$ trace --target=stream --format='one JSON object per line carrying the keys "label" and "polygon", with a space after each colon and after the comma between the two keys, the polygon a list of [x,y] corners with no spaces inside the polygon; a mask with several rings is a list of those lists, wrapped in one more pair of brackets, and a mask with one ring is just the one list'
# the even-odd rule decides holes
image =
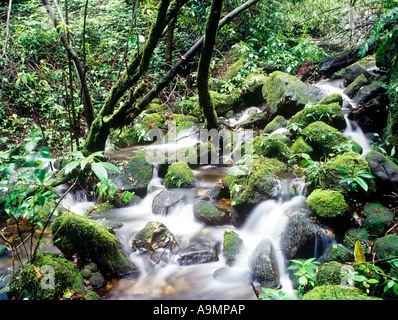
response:
{"label": "stream", "polygon": [[[155,196],[165,188],[158,174],[158,169],[155,165],[149,191],[142,201],[135,205],[111,210],[106,213],[106,220],[110,222],[122,222],[122,227],[115,229],[116,235],[120,240],[125,254],[140,269],[138,278],[129,277],[113,280],[101,293],[102,299],[117,300],[157,299],[184,300],[255,300],[256,296],[251,285],[249,259],[259,242],[264,239],[269,239],[275,249],[275,258],[283,291],[291,297],[295,294],[286,269],[285,260],[280,249],[280,236],[284,229],[289,212],[293,209],[306,208],[305,187],[305,179],[280,180],[278,200],[269,200],[261,202],[251,211],[244,224],[239,229],[232,225],[208,226],[193,217],[193,202],[218,183],[228,174],[226,167],[213,165],[199,166],[194,171],[197,183],[195,188],[185,189],[191,196],[192,201],[176,205],[165,215],[153,214],[152,209],[152,202]],[[171,250],[159,249],[154,252],[133,251],[131,244],[135,234],[143,228],[148,221],[159,221],[166,225],[179,243]],[[178,262],[184,249],[199,245],[215,248],[218,259],[212,262],[197,264],[183,265]],[[233,266],[228,266],[222,250],[223,234],[226,229],[235,230],[243,241],[243,247]],[[95,203],[87,200],[83,192],[67,195],[62,205],[79,214],[83,214]],[[347,127],[344,134],[363,146],[365,155],[370,148],[369,142],[359,126],[346,116]],[[344,89],[340,80],[320,81],[315,85],[331,94],[337,92],[342,94],[346,103],[354,107],[354,103],[342,93]],[[115,159],[130,159],[141,147],[131,147],[116,151],[108,152],[108,156]],[[242,112],[240,119],[232,118],[231,123],[236,124],[247,118],[249,114],[260,112],[257,108],[251,107]],[[179,148],[183,146],[193,145],[197,142],[188,137],[186,141],[181,140],[174,147]],[[10,261],[8,256],[0,258],[0,271],[4,272]],[[221,210],[226,210],[230,207],[228,201],[213,202]],[[314,255],[321,256],[320,248],[314,248]],[[291,191],[293,185],[297,186],[294,196]]]}

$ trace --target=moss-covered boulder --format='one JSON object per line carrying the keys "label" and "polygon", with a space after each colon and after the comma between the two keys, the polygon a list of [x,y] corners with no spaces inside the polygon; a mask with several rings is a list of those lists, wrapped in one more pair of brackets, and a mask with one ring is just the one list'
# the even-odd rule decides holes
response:
{"label": "moss-covered boulder", "polygon": [[235,262],[239,254],[243,244],[243,241],[235,231],[228,229],[227,228],[224,232],[223,237],[223,249],[226,260],[228,266],[232,266]]}
{"label": "moss-covered boulder", "polygon": [[212,102],[218,116],[222,116],[226,114],[228,111],[236,109],[240,104],[242,100],[240,93],[238,89],[234,90],[230,93],[221,93],[214,91],[209,91]]}
{"label": "moss-covered boulder", "polygon": [[353,191],[351,186],[345,183],[339,183],[347,174],[338,167],[342,168],[348,172],[353,174],[356,172],[362,171],[370,172],[369,166],[366,160],[359,154],[355,152],[347,152],[331,159],[324,164],[319,176],[320,183],[323,187],[341,191],[345,194],[355,195],[355,198],[362,198],[370,195],[376,191],[376,185],[373,178],[364,178],[364,180],[368,186],[367,192],[358,186],[357,191]]}
{"label": "moss-covered boulder", "polygon": [[383,259],[388,258],[392,256],[398,256],[398,236],[396,235],[390,234],[380,238],[375,242],[374,246],[374,250],[378,259]]}
{"label": "moss-covered boulder", "polygon": [[316,189],[307,197],[307,204],[317,216],[321,218],[328,219],[336,217],[341,217],[347,215],[349,207],[345,200],[343,195],[339,191],[327,190]]}
{"label": "moss-covered boulder", "polygon": [[59,216],[52,222],[51,229],[54,243],[66,257],[71,258],[76,254],[81,257],[90,259],[98,265],[101,271],[108,272],[116,276],[122,276],[137,272],[136,266],[123,255],[120,241],[104,227],[99,225],[94,221],[85,217],[67,211]]}
{"label": "moss-covered boulder", "polygon": [[343,276],[343,264],[336,262],[329,262],[321,265],[319,267],[316,274],[316,278],[315,285],[317,286],[333,284],[340,284]]}
{"label": "moss-covered boulder", "polygon": [[62,298],[67,291],[75,291],[83,300],[86,293],[83,278],[79,271],[72,262],[54,253],[38,251],[34,260],[24,264],[15,274],[10,284],[12,294],[19,300],[27,299],[32,300],[58,300]]}
{"label": "moss-covered boulder", "polygon": [[368,84],[368,79],[362,74],[356,78],[352,83],[348,85],[344,92],[348,97],[352,98],[357,94],[361,87],[367,84]]}
{"label": "moss-covered boulder", "polygon": [[191,168],[186,163],[182,162],[176,162],[171,165],[168,169],[164,179],[164,183],[167,188],[191,188],[195,186],[195,175]]}
{"label": "moss-covered boulder", "polygon": [[157,221],[149,221],[135,236],[132,242],[132,246],[133,250],[144,249],[150,251],[154,251],[159,248],[166,248],[169,244],[171,240],[171,233],[169,229],[162,223]]}
{"label": "moss-covered boulder", "polygon": [[254,154],[270,158],[274,158],[279,160],[285,162],[290,159],[291,155],[292,155],[289,147],[280,139],[276,136],[256,136],[252,141]]}
{"label": "moss-covered boulder", "polygon": [[372,83],[361,87],[353,98],[353,101],[359,104],[362,104],[367,102],[381,94],[382,94],[386,92],[386,90],[384,82],[380,81],[373,81]]}
{"label": "moss-covered boulder", "polygon": [[342,153],[345,151],[353,151],[359,154],[361,154],[363,150],[359,144],[345,136],[335,128],[332,127],[322,121],[316,121],[303,128],[302,135],[306,140],[314,149],[314,159],[318,159],[323,156],[327,156],[330,154],[338,152]]}
{"label": "moss-covered boulder", "polygon": [[200,221],[204,222],[207,225],[213,226],[216,225],[223,225],[229,223],[230,219],[229,215],[225,212],[220,210],[212,204],[204,200],[200,200],[194,203],[193,209],[194,217]]}
{"label": "moss-covered boulder", "polygon": [[277,115],[273,120],[266,125],[263,131],[267,134],[267,133],[270,134],[276,130],[282,128],[286,127],[286,126],[288,122],[283,116],[279,115]]}
{"label": "moss-covered boulder", "polygon": [[165,121],[162,115],[158,113],[151,113],[145,115],[142,120],[142,127],[146,130],[160,128]]}
{"label": "moss-covered boulder", "polygon": [[342,108],[344,100],[341,94],[339,93],[334,93],[327,96],[317,103],[320,105],[326,105],[334,103],[338,103]]}
{"label": "moss-covered boulder", "polygon": [[360,289],[353,287],[343,286],[339,284],[331,284],[327,285],[317,286],[305,294],[303,296],[302,300],[382,300],[382,299],[364,294]]}
{"label": "moss-covered boulder", "polygon": [[347,87],[350,84],[361,75],[364,75],[368,80],[371,76],[371,74],[366,68],[366,64],[364,67],[364,63],[366,63],[366,60],[361,61],[358,61],[342,69],[333,76],[334,77],[338,76],[339,77],[343,78]]}
{"label": "moss-covered boulder", "polygon": [[172,122],[173,122],[178,126],[186,122],[196,123],[199,122],[197,118],[198,117],[196,117],[192,115],[176,114],[172,114],[170,118]]}
{"label": "moss-covered boulder", "polygon": [[367,203],[363,209],[365,216],[362,220],[362,226],[370,235],[378,237],[383,235],[388,229],[392,225],[394,218],[394,213],[387,208],[380,204],[376,203]]}
{"label": "moss-covered boulder", "polygon": [[279,182],[277,176],[286,172],[288,167],[277,159],[272,159],[264,157],[261,157],[253,160],[253,165],[248,177],[244,176],[238,178],[234,180],[230,187],[231,201],[232,206],[231,207],[232,223],[236,226],[241,225],[246,218],[248,214],[255,205],[261,201],[269,199],[277,199],[279,195]]}
{"label": "moss-covered boulder", "polygon": [[273,115],[281,115],[288,119],[303,108],[306,104],[310,103],[315,104],[325,96],[319,88],[306,84],[294,76],[279,71],[275,71],[267,78],[262,88],[262,93],[267,105],[268,111]]}
{"label": "moss-covered boulder", "polygon": [[346,124],[342,110],[341,106],[337,103],[330,103],[332,104],[324,105],[319,104],[315,105],[309,105],[305,106],[302,110],[297,113],[290,119],[289,124],[294,124],[301,128],[305,128],[310,124],[316,121],[322,121],[327,124],[339,130],[342,130],[346,128]]}
{"label": "moss-covered boulder", "polygon": [[153,174],[153,168],[152,164],[148,162],[145,153],[140,152],[130,160],[126,166],[121,170],[121,174],[114,172],[109,172],[109,177],[110,181],[114,183],[119,191],[128,191],[133,192],[137,195],[141,197],[146,195],[148,186],[152,178]]}
{"label": "moss-covered boulder", "polygon": [[319,261],[322,263],[332,262],[333,261],[341,263],[352,262],[354,262],[354,255],[353,251],[340,244],[336,244],[329,246],[329,247],[320,258]]}
{"label": "moss-covered boulder", "polygon": [[250,73],[246,78],[243,83],[242,86],[242,98],[244,102],[248,105],[258,105],[262,103],[263,101],[262,91],[262,87],[266,80],[267,76],[263,74]]}
{"label": "moss-covered boulder", "polygon": [[349,228],[345,234],[344,235],[343,239],[343,243],[348,249],[353,250],[354,250],[356,241],[360,241],[362,247],[366,247],[366,245],[369,240],[369,234],[366,229],[362,228]]}
{"label": "moss-covered boulder", "polygon": [[305,153],[311,155],[313,151],[313,148],[305,141],[303,137],[300,136],[295,140],[290,148],[292,155],[296,154]]}

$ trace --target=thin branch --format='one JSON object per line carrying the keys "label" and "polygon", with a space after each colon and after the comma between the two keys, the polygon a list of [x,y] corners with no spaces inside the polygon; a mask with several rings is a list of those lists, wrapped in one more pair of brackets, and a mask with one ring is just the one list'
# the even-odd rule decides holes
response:
{"label": "thin branch", "polygon": [[9,0],[9,2],[7,14],[7,21],[6,26],[5,37],[3,49],[3,53],[1,58],[6,57],[7,41],[8,43],[9,34],[10,22],[10,18],[12,7],[12,0]]}

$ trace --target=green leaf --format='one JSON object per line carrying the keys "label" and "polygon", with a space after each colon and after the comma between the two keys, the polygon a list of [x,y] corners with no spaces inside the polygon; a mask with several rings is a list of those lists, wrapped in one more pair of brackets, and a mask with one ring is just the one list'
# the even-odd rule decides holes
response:
{"label": "green leaf", "polygon": [[357,240],[355,244],[354,255],[356,262],[361,263],[366,262],[366,260],[362,246],[359,240]]}
{"label": "green leaf", "polygon": [[106,170],[102,164],[100,163],[92,163],[91,166],[92,169],[95,174],[100,181],[107,186],[108,186],[108,175]]}
{"label": "green leaf", "polygon": [[73,161],[69,163],[64,167],[65,172],[66,176],[68,174],[80,164],[80,161],[78,160],[74,160],[76,161]]}
{"label": "green leaf", "polygon": [[299,284],[303,286],[307,285],[308,281],[306,277],[305,276],[301,276],[299,279]]}
{"label": "green leaf", "polygon": [[105,162],[100,162],[101,165],[105,168],[109,170],[114,171],[120,174],[121,173],[120,169],[111,163]]}
{"label": "green leaf", "polygon": [[347,174],[349,174],[349,172],[345,169],[342,167],[337,165],[336,167],[341,171]]}
{"label": "green leaf", "polygon": [[353,179],[357,182],[360,187],[366,191],[368,191],[368,186],[367,182],[360,177],[356,177]]}

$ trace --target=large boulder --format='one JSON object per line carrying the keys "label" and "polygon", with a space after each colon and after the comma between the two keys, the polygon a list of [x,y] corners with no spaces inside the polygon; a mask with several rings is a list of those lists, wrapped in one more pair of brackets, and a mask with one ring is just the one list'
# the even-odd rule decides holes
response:
{"label": "large boulder", "polygon": [[224,231],[223,238],[223,249],[226,260],[228,266],[232,266],[235,262],[241,250],[243,243],[243,241],[236,232],[232,230],[227,229]]}
{"label": "large boulder", "polygon": [[180,203],[184,203],[190,199],[190,194],[181,190],[176,189],[172,190],[163,190],[155,196],[152,202],[152,212],[155,214],[161,214],[165,215],[175,206]]}
{"label": "large boulder", "polygon": [[301,134],[309,144],[313,147],[314,151],[314,159],[318,159],[323,156],[327,157],[329,154],[339,152],[341,153],[345,151],[353,151],[361,154],[363,150],[359,144],[345,136],[335,128],[332,127],[322,121],[315,121],[304,128]]}
{"label": "large boulder", "polygon": [[295,124],[302,129],[306,127],[310,124],[316,121],[322,121],[327,124],[339,130],[344,130],[346,127],[346,121],[345,121],[341,106],[337,103],[330,103],[332,104],[324,105],[319,104],[315,105],[308,105],[302,110],[297,113],[290,119],[289,124]]}
{"label": "large boulder", "polygon": [[306,84],[294,76],[279,71],[275,71],[267,78],[262,88],[262,93],[267,105],[268,110],[271,115],[281,115],[288,119],[303,108],[307,103],[315,104],[323,98],[324,98],[324,93],[317,87]]}
{"label": "large boulder", "polygon": [[332,218],[346,216],[349,210],[349,207],[345,200],[343,195],[339,191],[328,190],[316,189],[308,196],[307,201],[308,206],[309,206],[318,218],[328,220]]}
{"label": "large boulder", "polygon": [[337,73],[333,76],[336,77],[340,77],[344,79],[345,81],[345,85],[347,86],[350,84],[361,75],[362,75],[367,79],[371,78],[371,73],[367,70],[366,65],[366,60],[362,60],[364,61],[359,61],[352,64],[342,69]]}
{"label": "large boulder", "polygon": [[270,239],[263,239],[257,246],[252,254],[249,259],[249,264],[252,275],[253,280],[258,281],[263,287],[270,288],[275,288],[279,285],[280,277],[278,267],[275,258],[275,249]]}
{"label": "large boulder", "polygon": [[203,200],[199,200],[194,204],[193,209],[194,217],[200,221],[204,222],[207,225],[222,225],[226,224],[230,222],[230,216],[225,212],[220,210],[212,204]]}
{"label": "large boulder", "polygon": [[132,248],[135,250],[140,249],[144,249],[150,251],[154,251],[159,248],[166,248],[170,244],[171,238],[171,233],[167,227],[163,223],[156,221],[150,221],[136,234],[132,243]]}
{"label": "large boulder", "polygon": [[369,165],[371,173],[375,176],[377,185],[380,190],[387,192],[393,188],[393,184],[398,185],[398,166],[384,155],[376,150],[371,150],[366,154],[365,158]]}
{"label": "large boulder", "polygon": [[153,166],[148,162],[146,158],[145,153],[139,153],[131,159],[128,163],[126,167],[121,170],[121,174],[113,172],[109,173],[109,180],[115,184],[118,190],[134,192],[138,196],[142,197],[146,195],[148,186],[152,178],[153,174]]}
{"label": "large boulder", "polygon": [[66,259],[54,253],[38,251],[35,260],[25,263],[15,274],[10,284],[10,292],[19,300],[27,299],[32,300],[58,300],[62,298],[67,291],[75,291],[82,299],[86,293],[83,278],[74,264]]}
{"label": "large boulder", "polygon": [[392,224],[394,219],[394,213],[387,208],[380,204],[376,203],[366,203],[363,209],[365,215],[362,219],[362,226],[368,233],[370,235],[378,237],[382,236]]}
{"label": "large boulder", "polygon": [[97,264],[101,271],[110,273],[116,276],[122,276],[138,272],[136,266],[123,255],[122,247],[120,241],[104,227],[99,225],[94,221],[85,217],[73,213],[69,211],[66,211],[54,220],[51,226],[51,231],[53,235],[53,240],[55,245],[66,257],[71,258],[76,254],[82,258],[88,258]]}
{"label": "large boulder", "polygon": [[276,136],[256,136],[252,141],[254,154],[270,158],[274,158],[282,161],[287,162],[290,158],[292,154],[288,146],[280,139]]}
{"label": "large boulder", "polygon": [[380,238],[376,241],[374,245],[374,249],[376,256],[377,259],[383,259],[398,255],[398,236],[390,234]]}
{"label": "large boulder", "polygon": [[243,176],[234,180],[230,186],[231,202],[231,215],[233,226],[240,226],[244,221],[255,205],[264,200],[271,199],[277,199],[279,195],[279,182],[277,176],[278,174],[282,174],[287,171],[286,165],[276,159],[272,159],[264,157],[257,158],[259,159],[254,159],[252,168],[248,176]]}
{"label": "large boulder", "polygon": [[367,84],[368,84],[368,79],[362,74],[356,78],[352,83],[350,83],[344,91],[344,95],[345,93],[348,97],[352,98],[357,94],[361,87]]}
{"label": "large boulder", "polygon": [[164,179],[164,183],[167,188],[191,188],[195,186],[195,175],[190,167],[186,163],[182,162],[176,162],[171,165],[168,169]]}

